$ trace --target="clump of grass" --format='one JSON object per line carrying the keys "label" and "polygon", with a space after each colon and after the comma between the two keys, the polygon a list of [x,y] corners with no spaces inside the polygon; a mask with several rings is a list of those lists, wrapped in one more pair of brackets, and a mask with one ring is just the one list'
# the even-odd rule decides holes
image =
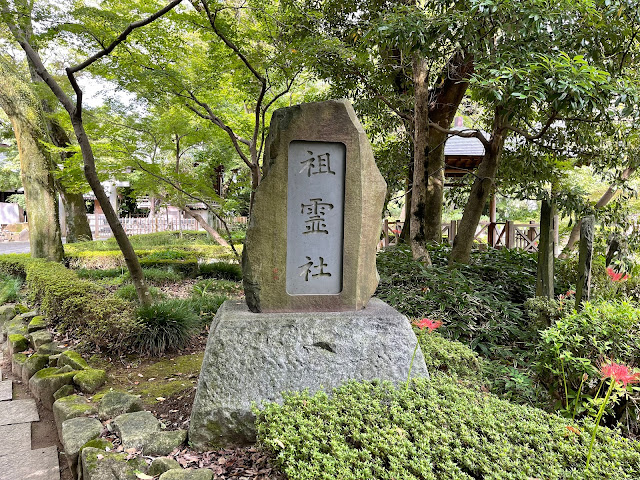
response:
{"label": "clump of grass", "polygon": [[[169,269],[157,268],[143,268],[145,280],[149,283],[161,284],[177,282],[183,279],[183,275],[180,273]],[[125,277],[128,281],[130,278],[129,272],[125,272]]]}
{"label": "clump of grass", "polygon": [[227,300],[227,297],[223,295],[213,295],[195,296],[195,295],[188,300],[191,307],[200,318],[201,323],[206,324],[210,323],[217,312],[222,303]]}
{"label": "clump of grass", "polygon": [[159,356],[168,351],[183,348],[192,336],[198,332],[200,320],[191,307],[188,301],[182,300],[169,300],[137,308],[136,315],[142,326],[142,330],[133,340],[134,347],[143,354]]}
{"label": "clump of grass", "polygon": [[[134,284],[126,284],[117,289],[114,293],[116,297],[133,302],[137,302],[138,298],[136,290]],[[156,301],[164,297],[162,293],[157,287],[150,287],[149,292],[153,301]]]}
{"label": "clump of grass", "polygon": [[22,281],[20,278],[8,275],[0,275],[0,305],[10,302],[14,302],[19,301],[20,297],[20,289],[22,286]]}
{"label": "clump of grass", "polygon": [[225,279],[238,281],[242,280],[242,270],[240,265],[234,263],[220,262],[212,262],[214,263],[202,264],[199,267],[199,274],[204,277],[209,277]]}

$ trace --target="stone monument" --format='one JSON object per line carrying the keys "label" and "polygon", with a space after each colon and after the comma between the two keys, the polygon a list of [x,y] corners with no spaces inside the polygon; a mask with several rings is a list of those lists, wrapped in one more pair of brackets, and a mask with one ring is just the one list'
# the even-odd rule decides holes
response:
{"label": "stone monument", "polygon": [[[282,401],[281,391],[332,389],[350,379],[406,381],[410,362],[417,340],[406,317],[378,299],[371,299],[379,281],[374,259],[381,226],[380,220],[386,185],[375,164],[371,146],[348,101],[327,101],[280,109],[273,113],[264,158],[264,176],[257,191],[243,252],[243,275],[246,303],[227,301],[219,310],[211,327],[191,416],[189,442],[198,449],[255,441],[254,417],[251,411],[252,402]],[[414,376],[428,376],[424,359],[418,349],[412,372]]]}

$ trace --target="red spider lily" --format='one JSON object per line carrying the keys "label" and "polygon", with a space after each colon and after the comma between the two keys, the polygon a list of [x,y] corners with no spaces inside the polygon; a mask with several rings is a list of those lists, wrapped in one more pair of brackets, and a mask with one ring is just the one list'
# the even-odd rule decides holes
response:
{"label": "red spider lily", "polygon": [[430,332],[440,327],[443,323],[441,320],[435,320],[435,321],[427,318],[423,318],[422,320],[415,322],[413,324],[421,330],[428,328]]}
{"label": "red spider lily", "polygon": [[602,379],[609,378],[625,387],[629,384],[640,382],[640,372],[633,372],[633,370],[627,366],[622,364],[617,364],[612,362],[602,364],[600,368]]}
{"label": "red spider lily", "polygon": [[576,292],[572,290],[568,290],[565,295],[568,297],[575,294]]}
{"label": "red spider lily", "polygon": [[616,273],[611,267],[607,267],[606,271],[611,280],[615,282],[628,280],[629,276],[629,275],[622,272]]}

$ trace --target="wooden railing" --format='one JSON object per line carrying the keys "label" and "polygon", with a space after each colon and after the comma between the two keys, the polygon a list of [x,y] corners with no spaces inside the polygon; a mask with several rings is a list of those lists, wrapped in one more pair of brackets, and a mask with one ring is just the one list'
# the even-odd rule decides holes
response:
{"label": "wooden railing", "polygon": [[[505,222],[479,222],[474,238],[476,243],[494,248],[506,248],[510,249],[517,248],[532,252],[537,252],[540,233],[539,223],[532,222],[526,223],[518,223],[511,221]],[[383,223],[381,240],[377,248],[384,248],[390,245],[396,245],[403,227],[403,221],[389,221],[385,219]],[[458,230],[459,219],[442,224],[442,240],[452,245]],[[553,220],[555,226],[553,234],[556,246],[558,242],[558,217]]]}

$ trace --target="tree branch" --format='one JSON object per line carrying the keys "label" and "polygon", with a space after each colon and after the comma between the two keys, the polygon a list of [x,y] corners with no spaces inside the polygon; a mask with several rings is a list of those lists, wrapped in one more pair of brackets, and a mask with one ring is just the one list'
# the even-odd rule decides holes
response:
{"label": "tree branch", "polygon": [[458,136],[464,138],[477,138],[483,145],[487,149],[490,145],[490,141],[484,136],[480,130],[475,129],[453,130],[441,127],[438,123],[433,122],[429,122],[429,127],[433,128],[438,131],[445,134],[453,136]]}
{"label": "tree branch", "polygon": [[549,117],[544,125],[537,134],[532,134],[512,125],[507,124],[503,127],[506,129],[512,131],[522,136],[526,139],[530,141],[534,141],[540,139],[557,119],[557,113],[555,110]]}

